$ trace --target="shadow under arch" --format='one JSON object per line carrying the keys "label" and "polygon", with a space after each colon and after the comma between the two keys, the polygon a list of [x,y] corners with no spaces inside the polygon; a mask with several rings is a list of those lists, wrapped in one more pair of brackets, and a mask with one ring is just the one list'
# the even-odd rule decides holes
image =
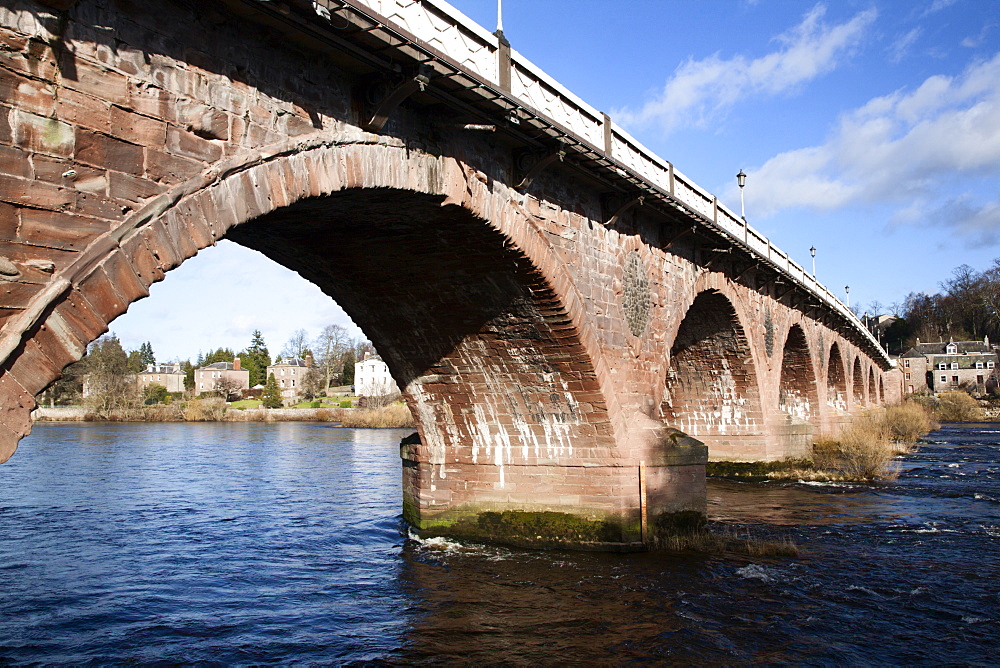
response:
{"label": "shadow under arch", "polygon": [[835,341],[831,346],[827,364],[827,404],[838,410],[846,412],[848,407],[847,400],[847,386],[846,373],[842,354],[839,345]]}
{"label": "shadow under arch", "polygon": [[881,402],[881,397],[875,376],[874,367],[870,367],[869,370],[867,386],[868,388],[869,405],[879,405]]}
{"label": "shadow under arch", "polygon": [[861,407],[865,405],[865,382],[866,378],[863,371],[859,357],[855,357],[852,369],[852,405],[855,407]]}
{"label": "shadow under arch", "polygon": [[429,446],[436,465],[445,463],[435,447],[449,448],[448,462],[456,461],[454,449],[472,448],[466,457],[507,464],[526,451],[528,457],[551,458],[572,452],[575,444],[586,444],[580,433],[607,429],[607,411],[598,401],[584,406],[575,397],[583,388],[596,389],[596,377],[580,342],[552,314],[566,315],[557,296],[527,257],[505,236],[459,205],[442,205],[443,197],[387,188],[355,188],[297,202],[230,229],[226,237],[256,250],[311,281],[333,298],[369,337],[389,367],[417,420],[421,441]]}
{"label": "shadow under arch", "polygon": [[707,445],[711,459],[754,460],[766,458],[766,440],[763,434],[763,414],[757,376],[748,340],[734,308],[727,297],[712,289],[699,293],[687,311],[672,344],[664,397],[659,409],[663,422],[695,437]]}
{"label": "shadow under arch", "polygon": [[794,324],[789,329],[783,349],[779,388],[779,409],[791,417],[803,421],[809,421],[818,409],[818,397],[815,374],[805,334],[800,325]]}

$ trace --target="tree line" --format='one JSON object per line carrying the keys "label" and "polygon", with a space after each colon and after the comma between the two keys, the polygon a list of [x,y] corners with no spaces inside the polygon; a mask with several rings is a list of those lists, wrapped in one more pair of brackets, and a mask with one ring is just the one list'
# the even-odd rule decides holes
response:
{"label": "tree line", "polygon": [[[981,272],[966,264],[953,270],[951,278],[940,284],[941,291],[933,294],[922,292],[910,292],[901,304],[893,304],[889,310],[899,318],[883,331],[883,338],[890,353],[901,354],[914,345],[918,339],[922,342],[983,340],[987,336],[993,344],[1000,343],[1000,257],[988,268]],[[874,301],[872,313],[877,313],[881,305]]]}
{"label": "tree line", "polygon": [[[238,352],[226,347],[219,347],[204,354],[200,352],[194,364],[189,359],[179,363],[185,375],[185,389],[194,389],[194,370],[218,362],[232,363],[239,356],[242,368],[248,370],[250,387],[267,386],[266,367],[283,360],[311,358],[314,366],[305,379],[300,393],[308,399],[325,393],[328,388],[354,384],[354,363],[375,350],[369,341],[352,338],[344,326],[334,324],[326,326],[314,339],[303,329],[296,330],[273,359],[260,331],[254,330],[248,346]],[[96,411],[107,407],[162,400],[162,396],[151,396],[148,387],[145,396],[137,393],[129,375],[144,372],[148,365],[157,363],[151,343],[146,341],[136,350],[125,350],[115,333],[109,333],[91,343],[82,359],[63,370],[62,376],[39,396],[39,403],[64,405],[79,402],[82,396],[84,380],[88,383],[88,393]],[[162,388],[151,393],[161,395],[167,390]]]}

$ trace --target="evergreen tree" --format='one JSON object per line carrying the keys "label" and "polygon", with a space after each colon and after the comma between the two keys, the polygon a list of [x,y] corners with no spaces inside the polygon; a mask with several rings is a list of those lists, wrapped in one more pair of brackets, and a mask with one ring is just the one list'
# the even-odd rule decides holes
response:
{"label": "evergreen tree", "polygon": [[250,346],[245,350],[240,353],[241,365],[249,371],[249,381],[251,388],[259,384],[264,384],[266,380],[265,376],[267,367],[271,364],[269,352],[261,334],[260,330],[254,330]]}
{"label": "evergreen tree", "polygon": [[147,341],[141,345],[139,351],[144,368],[148,364],[156,364],[156,359],[152,348],[151,343]]}
{"label": "evergreen tree", "polygon": [[354,367],[356,360],[355,354],[353,350],[349,350],[343,355],[342,376],[342,385],[354,385]]}
{"label": "evergreen tree", "polygon": [[185,372],[184,384],[185,390],[190,390],[194,388],[195,381],[194,380],[194,371],[196,367],[188,360],[181,363],[181,369]]}
{"label": "evergreen tree", "polygon": [[142,352],[134,350],[128,353],[127,364],[128,372],[135,374],[139,373],[145,370],[146,367],[142,360]]}
{"label": "evergreen tree", "polygon": [[206,366],[218,362],[227,362],[232,363],[236,356],[232,349],[220,347],[216,350],[206,355],[201,366]]}
{"label": "evergreen tree", "polygon": [[279,387],[273,373],[268,375],[264,390],[261,396],[263,404],[266,408],[278,408],[282,406],[282,399]]}

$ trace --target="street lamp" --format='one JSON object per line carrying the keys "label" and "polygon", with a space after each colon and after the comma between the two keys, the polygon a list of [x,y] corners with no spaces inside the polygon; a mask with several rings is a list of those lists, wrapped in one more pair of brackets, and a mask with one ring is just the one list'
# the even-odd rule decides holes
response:
{"label": "street lamp", "polygon": [[745,215],[744,192],[744,187],[746,179],[746,175],[741,168],[741,170],[736,176],[741,196],[741,218],[745,221]]}
{"label": "street lamp", "polygon": [[816,274],[815,259],[816,254],[816,250],[815,246],[811,246],[809,250],[811,255],[812,261],[812,273],[815,279]]}
{"label": "street lamp", "polygon": [[850,293],[850,289],[849,285],[845,286],[846,298],[846,305],[849,309],[850,307],[850,299],[849,295]]}

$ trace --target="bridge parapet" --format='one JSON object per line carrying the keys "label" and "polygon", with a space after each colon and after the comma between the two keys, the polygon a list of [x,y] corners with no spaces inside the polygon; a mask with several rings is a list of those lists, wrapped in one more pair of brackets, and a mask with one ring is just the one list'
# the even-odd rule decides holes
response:
{"label": "bridge parapet", "polygon": [[328,12],[332,20],[367,20],[371,34],[384,33],[392,45],[451,79],[467,81],[515,125],[528,124],[544,131],[596,171],[604,172],[617,186],[689,216],[695,224],[715,233],[754,261],[771,267],[838,317],[886,369],[890,364],[887,352],[850,309],[787,254],[670,163],[649,150],[605,114],[590,106],[492,33],[443,0],[319,0],[313,3],[321,16]]}

